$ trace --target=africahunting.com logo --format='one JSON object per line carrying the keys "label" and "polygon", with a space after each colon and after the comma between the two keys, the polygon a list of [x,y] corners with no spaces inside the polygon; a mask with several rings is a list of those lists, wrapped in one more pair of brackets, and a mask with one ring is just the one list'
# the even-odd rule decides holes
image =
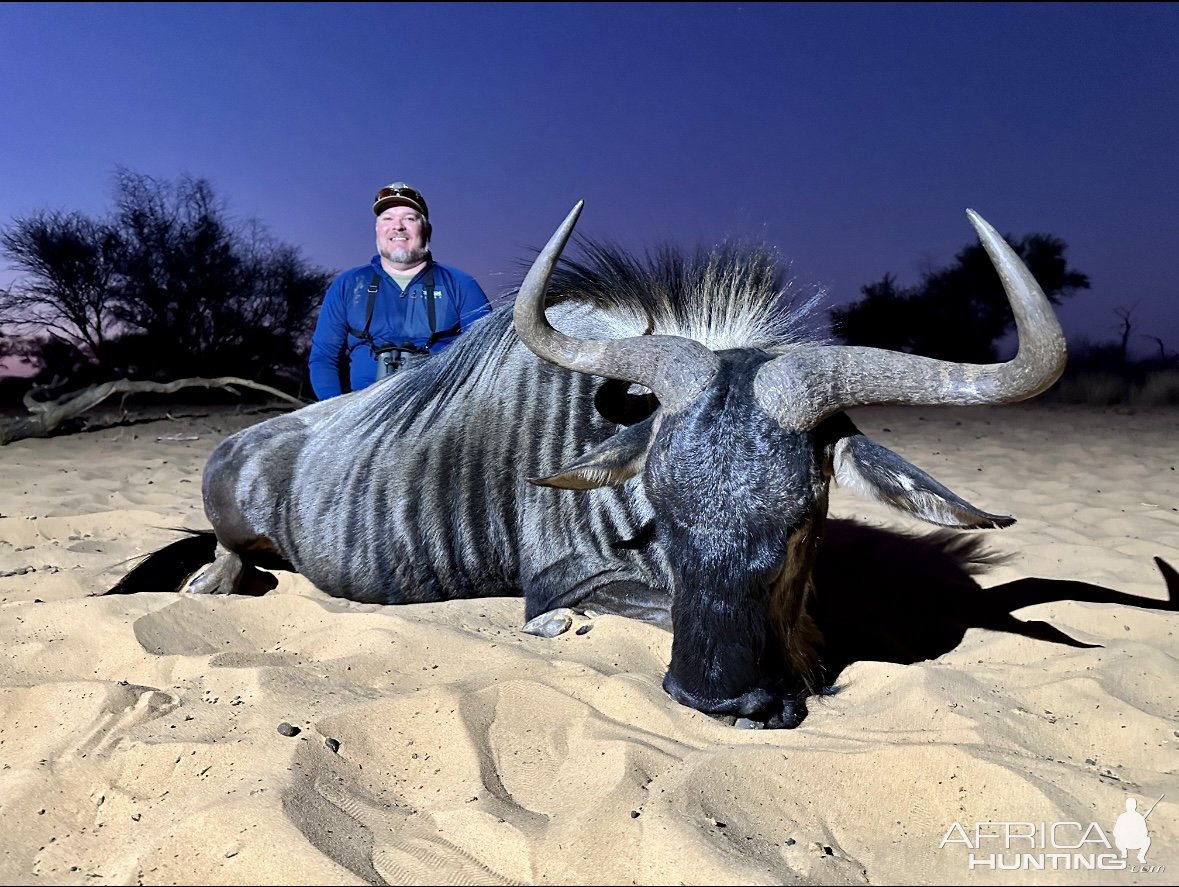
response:
{"label": "africahunting.com logo", "polygon": [[1138,812],[1136,798],[1126,799],[1124,812],[1117,816],[1109,833],[1099,823],[1002,821],[979,822],[967,828],[956,820],[949,826],[939,845],[941,849],[958,845],[968,850],[967,865],[968,870],[1125,870],[1133,872],[1164,873],[1167,866],[1148,863],[1147,854],[1151,843],[1147,820],[1163,796],[1159,797],[1145,813]]}

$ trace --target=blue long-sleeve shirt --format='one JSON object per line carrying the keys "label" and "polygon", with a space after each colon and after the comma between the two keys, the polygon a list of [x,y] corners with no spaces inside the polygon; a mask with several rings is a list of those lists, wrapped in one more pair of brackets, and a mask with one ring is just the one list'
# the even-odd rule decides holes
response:
{"label": "blue long-sleeve shirt", "polygon": [[428,349],[432,354],[445,349],[464,328],[491,311],[489,300],[475,279],[461,270],[428,260],[426,267],[411,280],[404,291],[383,268],[379,256],[374,256],[369,264],[345,271],[332,282],[325,295],[312,338],[309,365],[312,387],[320,400],[343,393],[341,382],[341,365],[346,362],[351,390],[358,390],[373,383],[377,372],[376,356],[367,341],[356,334],[364,329],[371,282],[375,272],[379,285],[368,330],[377,345],[412,345],[418,348],[426,348],[432,336],[425,297],[425,273],[432,270],[435,294],[435,331],[442,333]]}

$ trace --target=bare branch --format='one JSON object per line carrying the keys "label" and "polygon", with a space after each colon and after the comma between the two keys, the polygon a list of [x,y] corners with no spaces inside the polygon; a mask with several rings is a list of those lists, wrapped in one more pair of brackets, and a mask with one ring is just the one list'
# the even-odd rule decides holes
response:
{"label": "bare branch", "polygon": [[0,446],[29,437],[48,437],[53,430],[63,423],[98,405],[113,394],[150,393],[166,394],[193,387],[225,389],[237,394],[237,388],[248,388],[264,392],[297,408],[305,406],[305,402],[275,388],[256,382],[236,377],[203,378],[193,377],[165,383],[148,381],[115,380],[65,394],[55,400],[41,401],[37,399],[38,393],[47,390],[43,387],[32,389],[24,396],[24,405],[33,415],[0,422]]}

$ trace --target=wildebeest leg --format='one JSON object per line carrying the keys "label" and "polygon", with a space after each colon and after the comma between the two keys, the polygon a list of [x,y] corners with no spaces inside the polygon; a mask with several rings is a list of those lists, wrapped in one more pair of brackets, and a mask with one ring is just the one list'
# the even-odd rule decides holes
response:
{"label": "wildebeest leg", "polygon": [[589,612],[606,613],[651,623],[667,630],[672,629],[670,593],[665,589],[652,587],[637,581],[621,580],[610,582],[594,590],[584,601],[582,605]]}
{"label": "wildebeest leg", "polygon": [[653,623],[670,631],[671,626],[670,597],[666,590],[651,587],[641,582],[629,579],[609,579],[603,583],[600,576],[576,584],[559,595],[546,595],[548,609],[529,620],[521,630],[527,633],[543,637],[554,637],[568,630],[576,614],[611,614]]}
{"label": "wildebeest leg", "polygon": [[193,594],[261,594],[276,586],[277,579],[244,562],[240,555],[227,549],[218,542],[214,562],[188,584],[184,591]]}

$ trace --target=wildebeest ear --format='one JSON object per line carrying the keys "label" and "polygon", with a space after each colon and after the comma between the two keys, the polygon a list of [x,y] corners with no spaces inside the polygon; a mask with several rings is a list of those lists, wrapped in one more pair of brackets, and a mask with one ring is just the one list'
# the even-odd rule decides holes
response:
{"label": "wildebeest ear", "polygon": [[655,416],[625,428],[556,473],[546,477],[528,479],[533,485],[570,489],[591,489],[620,484],[642,471],[655,427]]}
{"label": "wildebeest ear", "polygon": [[987,513],[970,504],[929,475],[895,453],[857,432],[838,439],[834,449],[834,471],[836,483],[935,525],[961,529],[973,529],[1006,527],[1016,522],[1013,517]]}

